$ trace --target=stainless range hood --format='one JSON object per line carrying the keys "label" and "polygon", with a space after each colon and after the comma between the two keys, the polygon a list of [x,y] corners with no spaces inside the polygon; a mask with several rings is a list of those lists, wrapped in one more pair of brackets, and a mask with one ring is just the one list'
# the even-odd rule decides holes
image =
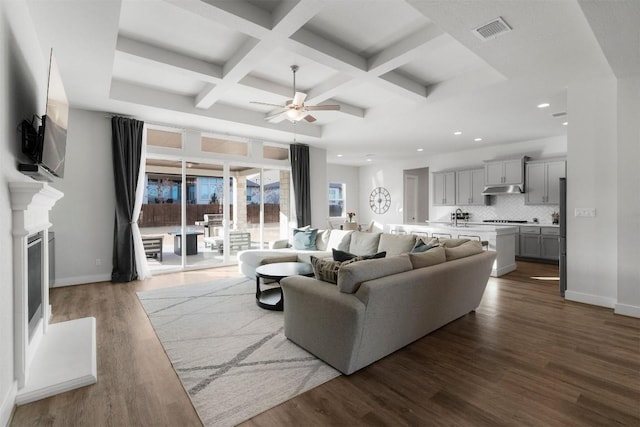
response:
{"label": "stainless range hood", "polygon": [[490,195],[513,194],[519,194],[524,193],[523,185],[516,185],[494,186],[486,186],[482,194],[485,195]]}

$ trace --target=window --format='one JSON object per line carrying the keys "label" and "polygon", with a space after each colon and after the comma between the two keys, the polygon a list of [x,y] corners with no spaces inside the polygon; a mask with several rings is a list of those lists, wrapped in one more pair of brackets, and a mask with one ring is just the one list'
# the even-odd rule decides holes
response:
{"label": "window", "polygon": [[345,184],[341,183],[329,183],[329,217],[343,217],[346,215],[345,210]]}

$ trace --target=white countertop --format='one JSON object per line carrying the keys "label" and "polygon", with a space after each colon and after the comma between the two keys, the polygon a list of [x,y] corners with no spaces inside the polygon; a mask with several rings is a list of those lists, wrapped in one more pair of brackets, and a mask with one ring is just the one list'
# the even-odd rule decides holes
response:
{"label": "white countertop", "polygon": [[[478,222],[470,221],[467,223],[471,226],[482,226],[505,227],[510,227],[519,226],[530,227],[534,226],[543,227],[552,227],[556,228],[559,227],[559,224],[545,223],[536,223],[532,222],[522,223],[506,223]],[[426,221],[425,224],[428,225],[451,225],[451,221]],[[459,220],[458,223],[460,228],[460,224],[464,224],[464,221]],[[420,225],[419,223],[414,225]]]}
{"label": "white countertop", "polygon": [[470,232],[475,232],[480,233],[485,232],[494,232],[497,234],[513,234],[517,233],[517,229],[512,225],[503,224],[501,225],[497,225],[482,223],[469,223],[466,225],[460,221],[458,226],[453,226],[448,222],[428,222],[430,223],[418,224],[389,224],[390,228],[401,228],[410,231],[418,231],[421,229],[433,229],[450,230],[454,230],[459,233]]}

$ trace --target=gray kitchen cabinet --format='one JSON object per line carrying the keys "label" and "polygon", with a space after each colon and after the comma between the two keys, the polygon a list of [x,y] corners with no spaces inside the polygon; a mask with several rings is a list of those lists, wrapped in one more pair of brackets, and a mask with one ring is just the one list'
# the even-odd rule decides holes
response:
{"label": "gray kitchen cabinet", "polygon": [[526,183],[525,204],[548,205],[555,205],[559,204],[559,178],[566,176],[566,162],[563,160],[555,160],[553,161],[527,162],[525,169]]}
{"label": "gray kitchen cabinet", "polygon": [[452,170],[451,172],[439,172],[433,173],[433,180],[434,184],[433,189],[433,206],[442,206],[455,205],[455,194],[456,190],[455,188],[456,174]]}
{"label": "gray kitchen cabinet", "polygon": [[540,258],[554,260],[559,260],[560,251],[559,238],[559,228],[549,227],[541,227],[540,246]]}
{"label": "gray kitchen cabinet", "polygon": [[555,227],[520,227],[519,239],[520,243],[518,257],[533,258],[552,260],[559,260],[559,228]]}
{"label": "gray kitchen cabinet", "polygon": [[514,159],[490,161],[485,162],[485,186],[491,186],[523,184],[523,173],[524,161],[523,157],[518,159]]}
{"label": "gray kitchen cabinet", "polygon": [[484,189],[484,169],[474,169],[470,170],[462,170],[456,172],[456,205],[485,205],[485,196],[481,193]]}
{"label": "gray kitchen cabinet", "polygon": [[520,241],[520,252],[519,256],[523,257],[536,258],[540,258],[540,227],[520,227],[519,239]]}

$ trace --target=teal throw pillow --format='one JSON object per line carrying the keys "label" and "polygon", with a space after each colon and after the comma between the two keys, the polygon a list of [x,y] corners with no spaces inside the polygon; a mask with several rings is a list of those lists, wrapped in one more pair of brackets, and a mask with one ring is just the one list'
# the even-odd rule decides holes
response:
{"label": "teal throw pillow", "polygon": [[318,230],[316,229],[293,229],[293,245],[294,249],[301,250],[316,250],[316,238]]}

